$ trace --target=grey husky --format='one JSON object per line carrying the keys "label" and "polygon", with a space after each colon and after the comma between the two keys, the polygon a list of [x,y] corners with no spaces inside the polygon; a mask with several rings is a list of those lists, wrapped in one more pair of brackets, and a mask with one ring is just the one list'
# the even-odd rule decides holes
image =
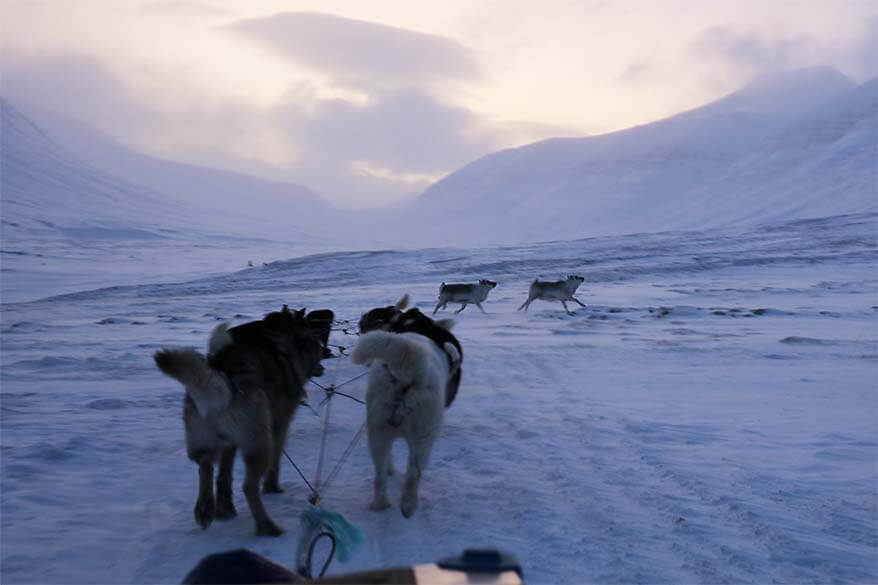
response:
{"label": "grey husky", "polygon": [[481,304],[487,297],[489,292],[498,284],[496,282],[484,279],[480,279],[477,284],[451,284],[441,283],[440,288],[438,302],[432,313],[434,314],[440,309],[445,307],[448,302],[462,303],[461,307],[454,313],[459,313],[465,309],[467,305],[471,303],[476,305],[483,313],[485,312]]}
{"label": "grey husky", "polygon": [[540,281],[536,278],[530,286],[527,300],[520,306],[518,310],[524,309],[526,311],[532,301],[537,299],[544,300],[560,300],[567,314],[573,314],[567,307],[566,301],[570,300],[574,301],[584,308],[587,306],[573,296],[577,289],[584,281],[584,277],[575,275],[569,275],[566,280],[554,281]]}
{"label": "grey husky", "polygon": [[[199,466],[199,491],[194,513],[197,523],[206,529],[215,518],[227,519],[236,515],[231,489],[233,464],[237,448],[241,449],[246,468],[243,490],[252,513],[258,535],[276,536],[284,532],[267,515],[260,496],[260,483],[264,477],[263,489],[266,493],[283,491],[279,483],[279,461],[290,423],[297,407],[304,397],[304,384],[310,377],[320,375],[323,371],[320,361],[324,353],[329,324],[325,321],[326,311],[319,312],[319,319],[309,320],[304,311],[290,311],[285,304],[281,311],[270,313],[263,319],[231,328],[225,323],[218,325],[210,335],[207,357],[193,349],[162,349],[153,356],[160,371],[184,384],[185,394],[183,415],[188,457]],[[213,489],[214,464],[219,463],[216,501]]]}

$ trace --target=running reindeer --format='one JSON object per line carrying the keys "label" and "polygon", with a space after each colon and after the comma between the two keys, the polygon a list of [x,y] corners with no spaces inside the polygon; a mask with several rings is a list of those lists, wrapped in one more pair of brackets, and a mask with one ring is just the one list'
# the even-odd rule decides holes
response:
{"label": "running reindeer", "polygon": [[574,301],[584,308],[587,306],[573,296],[577,289],[584,281],[584,277],[575,275],[569,275],[566,280],[554,281],[540,281],[536,279],[532,282],[530,286],[527,300],[520,306],[518,310],[524,309],[526,311],[532,301],[537,299],[550,301],[559,300],[568,314],[573,314],[567,307],[566,301],[570,300]]}
{"label": "running reindeer", "polygon": [[433,311],[434,316],[439,309],[446,307],[448,302],[454,302],[463,304],[455,313],[459,313],[464,310],[467,305],[471,303],[476,305],[484,314],[485,311],[480,303],[486,299],[488,294],[497,284],[496,282],[484,279],[480,279],[478,284],[451,284],[441,283],[438,302]]}

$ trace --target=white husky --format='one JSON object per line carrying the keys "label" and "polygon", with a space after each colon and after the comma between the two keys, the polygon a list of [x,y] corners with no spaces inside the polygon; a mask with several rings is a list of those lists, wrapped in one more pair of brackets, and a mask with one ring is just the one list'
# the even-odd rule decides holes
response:
{"label": "white husky", "polygon": [[527,300],[520,306],[518,310],[524,309],[526,310],[533,300],[560,300],[567,314],[572,314],[566,305],[566,301],[570,300],[574,301],[584,308],[587,306],[573,296],[580,284],[585,280],[583,276],[569,275],[566,280],[542,282],[537,279],[533,281],[530,286]]}
{"label": "white husky", "polygon": [[[414,333],[393,333],[373,330],[361,336],[352,354],[353,363],[371,364],[366,398],[368,441],[374,467],[374,498],[369,507],[375,511],[391,506],[386,493],[387,475],[392,473],[391,450],[393,442],[398,438],[404,438],[408,445],[409,455],[400,507],[403,515],[408,519],[417,509],[419,482],[443,423],[446,387],[450,376],[459,364],[460,355],[452,343],[445,343],[443,349],[427,337]],[[437,322],[449,331],[454,323],[451,319]]]}
{"label": "white husky", "polygon": [[433,312],[434,315],[440,308],[444,308],[448,302],[453,302],[462,303],[461,308],[456,313],[463,311],[467,305],[471,303],[476,305],[483,313],[485,312],[481,304],[487,297],[489,292],[498,284],[493,281],[480,279],[478,284],[451,284],[441,283],[438,302]]}

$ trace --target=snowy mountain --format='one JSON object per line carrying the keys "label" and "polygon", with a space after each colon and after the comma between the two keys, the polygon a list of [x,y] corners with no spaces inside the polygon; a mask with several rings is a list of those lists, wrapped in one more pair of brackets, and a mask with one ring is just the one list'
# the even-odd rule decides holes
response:
{"label": "snowy mountain", "polygon": [[268,181],[236,173],[167,161],[130,150],[85,124],[43,111],[37,123],[8,101],[2,99],[2,160],[2,209],[4,238],[58,235],[88,237],[143,238],[186,236],[191,233],[243,237],[270,237],[289,241],[312,239],[318,225],[342,214],[311,191],[298,185]]}
{"label": "snowy mountain", "polygon": [[567,239],[599,235],[738,225],[871,211],[876,208],[875,182],[876,112],[874,80],[859,87],[832,68],[817,68],[760,78],[723,99],[657,122],[609,134],[584,138],[554,139],[491,154],[459,170],[431,187],[406,211],[404,224],[417,226],[418,237],[448,242],[450,233],[457,241],[486,243]]}
{"label": "snowy mountain", "polygon": [[557,138],[484,156],[435,184],[407,207],[353,212],[339,211],[300,185],[268,181],[241,174],[172,162],[135,152],[85,124],[46,112],[24,114],[6,101],[2,103],[3,238],[53,233],[123,237],[178,236],[193,232],[351,247],[452,245],[465,246],[581,238],[593,236],[732,226],[751,227],[762,223],[875,211],[876,207],[876,81],[858,86],[833,68],[816,68],[761,77],[720,100],[660,121],[604,135],[581,138]]}

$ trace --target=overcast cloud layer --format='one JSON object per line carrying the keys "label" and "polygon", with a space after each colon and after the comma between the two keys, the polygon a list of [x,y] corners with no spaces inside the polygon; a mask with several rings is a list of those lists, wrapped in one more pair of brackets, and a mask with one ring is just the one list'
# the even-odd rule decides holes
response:
{"label": "overcast cloud layer", "polygon": [[471,80],[480,78],[479,66],[472,52],[460,44],[447,38],[419,33],[384,25],[323,14],[308,13],[285,13],[263,18],[238,21],[227,28],[260,43],[297,63],[334,76],[340,79],[350,79],[360,83],[388,83],[396,86],[418,84],[438,79]]}
{"label": "overcast cloud layer", "polygon": [[812,3],[741,3],[732,8],[671,0],[659,4],[557,1],[548,8],[517,1],[420,6],[399,2],[260,2],[253,5],[223,0],[106,3],[85,0],[74,3],[5,2],[2,49],[2,94],[17,103],[45,107],[84,120],[132,147],[170,158],[302,183],[341,207],[367,207],[413,197],[442,176],[489,152],[553,136],[571,136],[613,130],[662,117],[713,100],[761,73],[814,65],[832,65],[859,81],[875,75],[876,8],[869,2]]}

